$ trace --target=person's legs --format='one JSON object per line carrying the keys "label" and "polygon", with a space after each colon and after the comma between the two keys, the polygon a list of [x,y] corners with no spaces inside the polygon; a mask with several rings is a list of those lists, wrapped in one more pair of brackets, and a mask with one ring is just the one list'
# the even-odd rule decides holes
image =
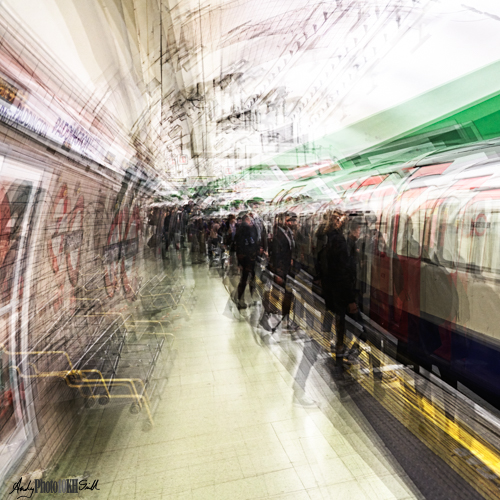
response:
{"label": "person's legs", "polygon": [[358,339],[359,340],[366,343],[367,338],[366,333],[364,329],[364,323],[359,306],[359,299],[358,301],[359,294],[357,294],[356,304],[358,305],[358,309],[356,313],[348,314],[361,328],[356,327],[354,330],[354,334],[358,340],[355,341],[351,351],[354,355],[355,353],[359,354],[360,350]]}
{"label": "person's legs", "polygon": [[286,330],[291,331],[293,334],[299,330],[299,324],[291,319],[290,313],[292,309],[292,304],[294,308],[294,312],[296,308],[294,300],[293,292],[290,288],[285,286],[285,294],[283,299],[282,308],[282,317],[284,322],[286,318]]}
{"label": "person's legs", "polygon": [[331,334],[331,329],[333,321],[333,314],[330,310],[325,308],[322,325],[322,332]]}
{"label": "person's legs", "polygon": [[282,305],[282,313],[283,317],[288,317],[291,307],[293,297],[293,293],[285,288],[285,292]]}
{"label": "person's legs", "polygon": [[314,401],[309,399],[306,395],[306,391],[305,391],[307,379],[309,376],[310,372],[316,361],[322,349],[320,344],[312,339],[309,341],[304,342],[303,356],[295,377],[294,395],[298,403],[305,404],[308,406],[314,404]]}
{"label": "person's legs", "polygon": [[334,318],[334,314],[332,312],[329,308],[325,307],[321,328],[321,332],[323,336],[327,341],[330,349],[330,353],[334,352],[335,347],[334,347],[332,339],[332,326]]}
{"label": "person's legs", "polygon": [[210,260],[212,261],[215,255],[215,253],[217,246],[218,240],[215,238],[211,238],[210,241]]}
{"label": "person's legs", "polygon": [[242,270],[239,285],[238,283],[237,298],[240,303],[241,302],[246,286],[249,274],[250,274],[250,267],[247,256],[245,257],[238,262],[242,268]]}
{"label": "person's legs", "polygon": [[338,312],[335,316],[336,343],[336,352],[337,356],[343,356],[345,348],[344,345],[344,341],[346,325],[345,318],[345,313],[338,314]]}
{"label": "person's legs", "polygon": [[315,362],[321,350],[321,346],[315,340],[311,339],[312,340],[304,342],[303,356],[300,364],[297,371],[296,375],[295,380],[299,388],[305,391],[305,385],[311,369]]}
{"label": "person's legs", "polygon": [[162,260],[166,260],[168,248],[167,239],[164,233],[163,235],[162,238],[162,245],[161,250],[162,256]]}
{"label": "person's legs", "polygon": [[250,280],[249,284],[250,292],[252,296],[253,297],[255,290],[255,264],[256,264],[255,260],[251,259],[249,262],[249,272]]}
{"label": "person's legs", "polygon": [[292,302],[293,294],[291,290],[287,288],[287,283],[286,278],[288,274],[287,272],[282,278],[283,282],[281,285],[284,290],[284,295],[282,301],[281,311],[282,315],[282,321],[288,320]]}

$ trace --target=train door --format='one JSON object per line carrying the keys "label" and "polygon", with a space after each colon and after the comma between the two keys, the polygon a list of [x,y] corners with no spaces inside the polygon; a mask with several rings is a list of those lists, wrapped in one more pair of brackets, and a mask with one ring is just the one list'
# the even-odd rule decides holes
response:
{"label": "train door", "polygon": [[[456,364],[465,374],[467,378],[477,384],[479,388],[488,390],[500,401],[499,387],[500,383],[500,335],[498,329],[500,322],[500,190],[481,192],[468,204],[464,212],[459,253],[462,260],[466,262],[467,282],[467,302],[461,300],[458,315],[460,323],[465,324],[466,327],[456,354]],[[464,321],[464,315],[468,316],[468,321]]]}
{"label": "train door", "polygon": [[458,311],[457,273],[456,262],[457,262],[460,201],[454,197],[436,200],[434,207],[427,218],[424,233],[420,281],[420,331],[419,344],[413,347],[427,359],[440,366],[441,371],[449,369],[452,357],[452,330]]}
{"label": "train door", "polygon": [[32,274],[30,267],[36,253],[34,238],[39,210],[37,199],[42,172],[17,161],[0,156],[0,476],[1,478],[24,452],[33,438],[35,421],[31,400],[31,387],[27,380],[20,377],[20,372],[29,372],[24,365],[28,362],[25,355],[19,353],[28,351],[29,297],[30,284]]}

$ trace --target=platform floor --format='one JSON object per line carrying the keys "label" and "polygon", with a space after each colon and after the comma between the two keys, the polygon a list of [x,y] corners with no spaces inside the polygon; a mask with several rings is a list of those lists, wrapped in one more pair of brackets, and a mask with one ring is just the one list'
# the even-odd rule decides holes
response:
{"label": "platform floor", "polygon": [[262,499],[314,500],[319,499],[376,499],[380,500],[424,498],[348,396],[344,397],[313,369],[307,383],[307,394],[319,403],[310,409],[294,403],[293,395],[294,373],[300,360],[301,345],[297,343],[287,350],[280,344],[262,342],[247,321],[235,317],[228,309],[228,295],[219,278],[210,275],[205,265],[186,267],[186,280],[196,283],[198,304],[190,320],[179,322],[174,347],[176,355],[154,416],[155,424],[151,431],[144,431],[145,414],[133,415],[125,408],[85,409],[84,425],[75,436],[53,473],[57,477],[88,477],[89,483],[98,478],[99,491],[89,491],[82,495],[89,498],[219,500]]}

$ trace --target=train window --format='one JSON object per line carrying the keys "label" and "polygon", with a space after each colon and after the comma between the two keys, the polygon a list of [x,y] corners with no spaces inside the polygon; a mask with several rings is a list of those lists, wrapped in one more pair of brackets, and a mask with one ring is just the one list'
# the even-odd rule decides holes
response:
{"label": "train window", "polygon": [[397,234],[396,251],[398,255],[414,258],[419,258],[425,222],[425,212],[417,209],[422,204],[418,202],[418,198],[423,194],[426,188],[420,187],[421,188],[411,189],[405,192],[400,200],[398,209],[399,217],[399,222],[397,226]]}
{"label": "train window", "polygon": [[469,210],[467,210],[459,222],[460,228],[460,240],[458,248],[458,259],[459,263],[464,264],[469,264],[471,261],[472,235],[471,232],[471,221],[474,214]]}
{"label": "train window", "polygon": [[[500,210],[497,209],[492,211],[489,215],[488,220],[484,219],[482,224],[484,227],[477,228],[480,232],[484,230],[483,257],[482,266],[486,269],[495,272],[500,272]],[[476,222],[476,226],[480,225]]]}
{"label": "train window", "polygon": [[462,226],[459,257],[461,261],[467,264],[471,270],[493,269],[495,265],[496,257],[492,254],[498,250],[498,215],[494,215],[493,212],[498,212],[498,210],[493,211],[491,206],[486,207],[486,203],[480,202],[468,207],[463,217]]}
{"label": "train window", "polygon": [[437,212],[432,213],[432,210],[427,210],[426,218],[426,222],[424,228],[422,243],[422,258],[427,260],[431,258],[435,250],[434,239],[435,241],[435,228],[436,224]]}
{"label": "train window", "polygon": [[425,223],[425,210],[420,210],[409,216],[401,214],[399,218],[397,240],[397,251],[398,255],[414,258],[418,258],[420,253],[423,230]]}
{"label": "train window", "polygon": [[397,254],[400,255],[407,256],[407,217],[403,215],[400,215],[398,223],[397,244]]}
{"label": "train window", "polygon": [[[385,212],[381,214],[380,219],[379,227],[378,228],[380,233],[386,242],[387,241],[391,241],[393,240],[389,237],[392,233],[393,229],[391,222],[390,214],[389,210],[386,210]],[[383,251],[385,250],[380,250]]]}
{"label": "train window", "polygon": [[[485,241],[484,234],[480,233],[475,234],[474,229],[471,229],[471,243],[470,264],[476,269],[480,270],[483,266],[483,257],[485,245]],[[474,220],[470,225],[475,224]]]}
{"label": "train window", "polygon": [[458,245],[459,225],[458,214],[459,206],[457,203],[447,202],[441,208],[439,214],[439,218],[437,222],[436,233],[433,246],[437,254],[439,261],[447,265],[455,265],[458,255]]}

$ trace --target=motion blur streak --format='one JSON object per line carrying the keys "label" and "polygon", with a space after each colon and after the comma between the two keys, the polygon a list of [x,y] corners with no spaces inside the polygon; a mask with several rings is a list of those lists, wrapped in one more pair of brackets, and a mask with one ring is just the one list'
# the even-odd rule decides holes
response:
{"label": "motion blur streak", "polygon": [[[102,408],[127,408],[155,438],[130,435],[137,442],[159,439],[157,411],[175,361],[174,340],[192,330],[187,324],[197,309],[196,279],[214,279],[229,292],[225,318],[235,329],[248,327],[256,347],[276,356],[293,373],[292,399],[305,419],[307,409],[342,403],[346,380],[354,382],[366,399],[426,445],[443,466],[458,495],[500,496],[500,330],[500,64],[498,60],[500,7],[498,0],[475,0],[473,4],[447,0],[0,0],[0,489],[42,480],[75,481],[56,474],[65,452],[75,445],[75,429],[83,429]],[[327,382],[334,390],[318,404],[307,397],[306,383],[314,366],[328,366]],[[260,478],[263,498],[284,493],[274,482]],[[405,482],[419,482],[406,468]],[[224,498],[217,486],[213,480],[214,498]],[[296,469],[289,456],[284,469]],[[288,400],[286,417],[295,416]],[[218,407],[233,410],[232,400]]]}

